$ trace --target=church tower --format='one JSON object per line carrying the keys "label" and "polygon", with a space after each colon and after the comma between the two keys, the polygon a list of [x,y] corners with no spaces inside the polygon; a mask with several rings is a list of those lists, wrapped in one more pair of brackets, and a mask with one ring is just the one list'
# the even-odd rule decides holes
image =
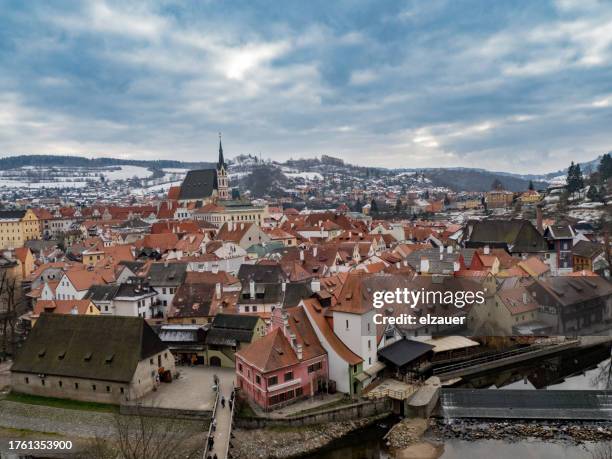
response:
{"label": "church tower", "polygon": [[227,167],[224,161],[223,151],[221,137],[221,133],[219,133],[219,157],[216,170],[217,170],[218,200],[230,200],[229,189],[229,178],[227,174]]}

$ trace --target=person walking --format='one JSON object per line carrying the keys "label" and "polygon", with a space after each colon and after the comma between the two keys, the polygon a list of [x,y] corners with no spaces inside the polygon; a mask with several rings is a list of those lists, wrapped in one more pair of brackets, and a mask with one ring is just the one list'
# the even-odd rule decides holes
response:
{"label": "person walking", "polygon": [[211,425],[212,429],[212,432],[215,432],[216,430],[216,419],[213,418]]}
{"label": "person walking", "polygon": [[222,408],[225,408],[225,398],[223,395],[221,398],[221,402]]}

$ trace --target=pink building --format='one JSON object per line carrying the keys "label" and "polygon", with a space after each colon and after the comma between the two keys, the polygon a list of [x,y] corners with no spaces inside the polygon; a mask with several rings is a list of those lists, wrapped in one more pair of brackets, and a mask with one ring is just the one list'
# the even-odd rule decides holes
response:
{"label": "pink building", "polygon": [[245,396],[266,410],[274,409],[302,398],[309,397],[326,390],[328,381],[328,364],[326,352],[320,343],[303,309],[300,306],[284,310],[278,309],[273,313],[272,330],[269,334],[236,353],[236,365],[237,385]]}

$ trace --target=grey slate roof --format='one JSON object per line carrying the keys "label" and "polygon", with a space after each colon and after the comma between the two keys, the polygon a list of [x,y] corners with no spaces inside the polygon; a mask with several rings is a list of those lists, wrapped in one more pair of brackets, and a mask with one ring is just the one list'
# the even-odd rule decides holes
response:
{"label": "grey slate roof", "polygon": [[277,264],[273,265],[254,265],[242,264],[237,275],[241,282],[243,287],[248,287],[251,280],[257,283],[281,283],[284,279],[284,275],[281,266]]}
{"label": "grey slate roof", "polygon": [[170,286],[172,287],[181,285],[184,281],[187,269],[187,263],[179,262],[175,262],[169,263],[165,267],[164,263],[154,263],[150,266],[147,277],[149,284],[153,286]]}
{"label": "grey slate roof", "polygon": [[572,248],[572,253],[575,255],[591,259],[596,256],[604,252],[604,246],[601,244],[589,241],[585,241],[581,240]]}
{"label": "grey slate roof", "polygon": [[[449,254],[445,251],[441,252],[435,248],[433,249],[429,249],[417,251],[410,254],[406,259],[409,265],[416,270],[420,271],[421,258],[424,257],[429,260],[429,273],[444,274],[452,274],[454,271],[454,262],[459,260],[459,253],[455,251]],[[440,260],[440,256],[442,253],[442,260]]]}
{"label": "grey slate roof", "polygon": [[214,318],[212,323],[213,327],[218,328],[248,330],[252,331],[256,325],[259,319],[259,316],[251,316],[236,314],[217,314]]}
{"label": "grey slate roof", "polygon": [[167,349],[143,318],[135,317],[71,315],[43,313],[15,358],[11,371],[127,383],[131,381],[137,365],[140,361]]}
{"label": "grey slate roof", "polygon": [[392,364],[397,367],[402,367],[406,365],[433,350],[434,346],[422,342],[405,339],[401,339],[389,345],[378,351],[378,356],[383,360]]}
{"label": "grey slate roof", "polygon": [[26,212],[25,210],[3,210],[1,211],[0,212],[0,220],[3,219],[11,219],[9,220],[17,219],[21,219],[25,216]]}
{"label": "grey slate roof", "polygon": [[211,327],[207,334],[205,342],[212,345],[237,346],[239,342],[246,343],[251,342],[255,327],[259,320],[258,316],[249,316],[234,314],[217,314],[213,320]]}
{"label": "grey slate roof", "polygon": [[214,190],[218,189],[217,178],[217,173],[216,169],[201,169],[199,170],[192,170],[188,172],[180,188],[179,200],[196,200],[208,198],[212,195]]}
{"label": "grey slate roof", "polygon": [[512,220],[486,220],[471,222],[472,230],[466,243],[466,247],[471,248],[481,247],[487,245],[494,247],[507,247],[510,253],[533,252],[544,252],[548,251],[548,244],[544,238],[529,221],[516,219]]}
{"label": "grey slate roof", "polygon": [[302,299],[310,298],[313,293],[310,286],[310,282],[301,282],[299,283],[290,283],[286,284],[286,288],[285,293],[283,300],[283,308],[288,308],[293,307],[298,305]]}
{"label": "grey slate roof", "polygon": [[95,303],[98,302],[102,302],[111,301],[116,295],[119,289],[119,285],[92,285],[89,289],[85,295],[84,299],[89,299]]}

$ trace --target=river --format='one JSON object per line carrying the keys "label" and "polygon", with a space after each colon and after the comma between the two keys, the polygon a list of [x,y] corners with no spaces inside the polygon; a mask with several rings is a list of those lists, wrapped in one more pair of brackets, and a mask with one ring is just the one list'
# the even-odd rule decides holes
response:
{"label": "river", "polygon": [[[461,383],[458,387],[477,387],[485,389],[510,389],[589,390],[605,388],[610,365],[608,349],[553,358],[533,364],[520,366],[499,372],[476,376]],[[443,452],[439,459],[488,459],[492,457],[496,459],[593,459],[592,451],[600,446],[594,444],[575,445],[571,443],[558,441],[525,440],[514,442],[498,440],[485,440],[471,441],[456,439],[446,439],[443,443]],[[389,455],[385,450],[383,437],[395,420],[391,419],[382,423],[353,433],[332,443],[326,448],[304,458],[313,459],[389,459]]]}

